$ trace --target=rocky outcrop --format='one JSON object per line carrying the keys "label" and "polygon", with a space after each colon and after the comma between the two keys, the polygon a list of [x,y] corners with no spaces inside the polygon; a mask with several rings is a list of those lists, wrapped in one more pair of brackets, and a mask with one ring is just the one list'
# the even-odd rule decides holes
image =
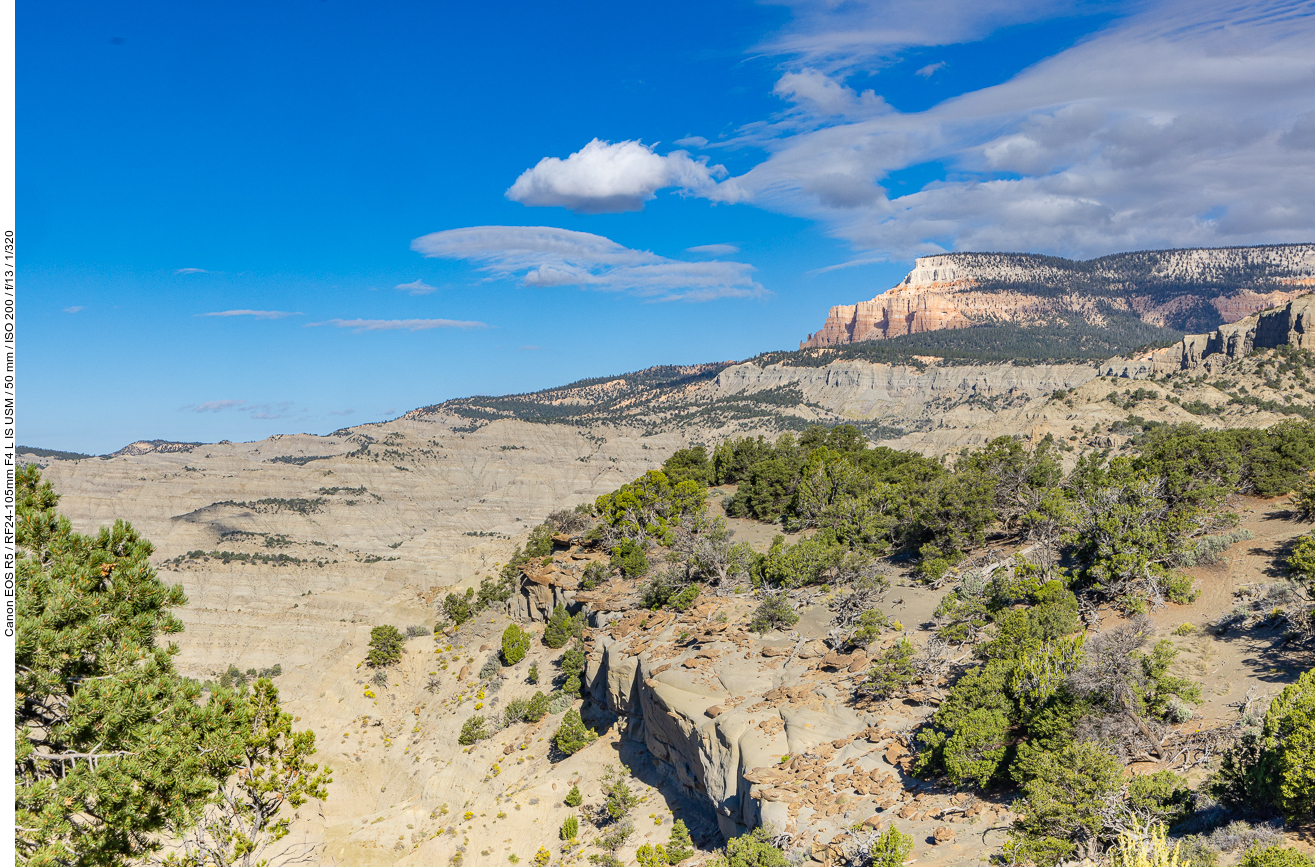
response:
{"label": "rocky outcrop", "polygon": [[1278,308],[1255,314],[1206,334],[1189,335],[1170,347],[1153,351],[1134,359],[1113,359],[1102,366],[1101,375],[1143,378],[1199,369],[1212,373],[1258,349],[1268,349],[1289,345],[1302,349],[1315,349],[1315,293],[1310,293],[1293,300]]}
{"label": "rocky outcrop", "polygon": [[998,321],[1026,325],[1075,316],[1098,326],[1122,315],[1152,324],[1181,330],[1230,323],[1291,300],[1315,286],[1315,245],[1285,245],[1261,247],[1163,251],[1121,254],[1083,262],[1026,254],[960,253],[921,257],[899,285],[867,302],[832,307],[822,328],[801,342],[800,349],[833,346]]}
{"label": "rocky outcrop", "polygon": [[[853,656],[840,666],[821,641],[796,639],[776,634],[759,637],[727,624],[744,622],[734,614],[722,622],[716,617],[739,604],[737,600],[709,600],[684,613],[631,611],[594,636],[586,674],[586,688],[592,700],[620,717],[626,737],[643,743],[661,771],[714,809],[723,835],[732,836],[765,824],[779,832],[826,840],[906,798],[900,779],[908,761],[903,736],[887,727],[886,721],[851,701]],[[866,671],[865,656],[855,670]]]}

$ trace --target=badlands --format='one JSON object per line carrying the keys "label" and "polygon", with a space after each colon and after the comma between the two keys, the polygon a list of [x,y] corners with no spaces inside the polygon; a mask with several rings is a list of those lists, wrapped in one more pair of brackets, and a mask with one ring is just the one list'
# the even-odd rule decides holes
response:
{"label": "badlands", "polygon": [[[478,709],[530,696],[529,665],[548,673],[559,654],[534,641],[529,657],[487,679],[478,675],[517,606],[490,609],[458,629],[414,637],[382,687],[361,664],[373,625],[435,627],[442,598],[495,574],[544,516],[614,490],[691,443],[853,420],[890,445],[943,456],[1003,433],[1059,440],[1070,463],[1081,453],[1125,447],[1135,424],[1190,421],[1212,427],[1272,425],[1310,406],[1309,392],[1273,375],[1275,345],[1300,344],[1310,332],[1310,296],[1286,307],[1282,343],[1272,342],[1263,315],[1243,321],[1238,352],[1219,339],[1105,363],[963,365],[928,359],[905,365],[847,361],[821,366],[749,363],[596,381],[575,388],[573,416],[559,421],[456,401],[325,436],[285,435],[251,443],[181,444],[142,442],[106,458],[67,460],[34,457],[63,498],[59,507],[83,533],[124,517],[155,543],[161,576],[186,590],[178,668],[185,675],[212,681],[228,669],[279,667],[283,704],[317,734],[318,758],[335,769],[329,799],[302,808],[295,831],[320,847],[324,862],[357,865],[460,863],[493,865],[532,857],[541,845],[570,862],[584,857],[558,840],[566,791],[578,784],[588,807],[598,805],[604,768],[625,763],[640,795],[635,834],[617,853],[626,861],[642,843],[665,842],[674,819],[686,821],[703,853],[750,826],[766,822],[796,854],[824,863],[843,860],[859,834],[894,823],[914,837],[922,863],[979,863],[998,849],[1012,816],[1008,797],[956,794],[910,776],[910,731],[934,709],[945,685],[934,680],[905,701],[856,704],[851,697],[867,658],[826,647],[831,617],[825,592],[796,598],[802,618],[793,630],[756,635],[744,629],[752,602],[735,594],[707,598],[685,612],[632,610],[635,587],[617,579],[592,592],[573,589],[582,566],[600,556],[565,538],[552,554],[553,582],[585,612],[590,627],[585,718],[602,736],[566,760],[549,749],[560,712],[464,748],[456,742],[462,723]],[[1240,702],[1275,693],[1297,670],[1262,629],[1222,638],[1173,632],[1181,623],[1208,623],[1233,609],[1237,595],[1274,574],[1276,556],[1303,531],[1281,502],[1242,499],[1235,505],[1255,540],[1234,546],[1220,564],[1189,570],[1203,589],[1196,602],[1153,613],[1154,637],[1170,637],[1182,652],[1176,671],[1208,683],[1199,725],[1228,725]],[[891,589],[879,605],[919,647],[945,588],[931,589],[890,563]],[[736,538],[764,550],[776,528],[735,518]],[[978,552],[965,568],[990,568],[1013,553],[1001,544]],[[565,388],[522,398],[521,407],[561,407]],[[615,395],[646,389],[646,400],[619,408]],[[713,510],[732,489],[712,490]]]}

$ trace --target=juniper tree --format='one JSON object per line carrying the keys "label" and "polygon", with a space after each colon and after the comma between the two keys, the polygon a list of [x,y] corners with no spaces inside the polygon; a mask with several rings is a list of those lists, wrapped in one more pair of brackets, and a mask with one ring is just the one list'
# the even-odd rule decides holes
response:
{"label": "juniper tree", "polygon": [[180,586],[162,584],[149,562],[153,546],[122,520],[90,537],[74,533],[68,520],[56,512],[58,497],[32,464],[17,472],[15,699],[15,791],[17,863],[42,865],[121,864],[158,848],[159,834],[167,828],[186,828],[240,761],[244,699],[232,690],[217,689],[205,700],[199,684],[180,677],[172,666],[177,647],[160,641],[183,630],[172,610],[187,602]]}
{"label": "juniper tree", "polygon": [[181,848],[165,860],[165,867],[256,867],[306,861],[317,847],[303,842],[286,842],[293,816],[289,813],[312,799],[324,800],[327,796],[326,786],[332,781],[330,769],[307,761],[316,752],[314,731],[293,732],[291,715],[281,710],[277,690],[269,679],[261,678],[256,683],[242,715],[241,770],[219,792],[214,802],[207,807],[197,828],[184,836]]}

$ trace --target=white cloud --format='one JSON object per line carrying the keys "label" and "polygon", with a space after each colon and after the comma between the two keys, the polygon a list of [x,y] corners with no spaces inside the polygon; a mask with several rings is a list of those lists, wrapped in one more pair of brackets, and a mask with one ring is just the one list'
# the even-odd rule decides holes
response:
{"label": "white cloud", "polygon": [[430,294],[437,291],[437,287],[425,283],[420,278],[410,283],[399,284],[394,288],[405,291],[412,295],[421,295]]}
{"label": "white cloud", "polygon": [[879,114],[889,110],[885,100],[872,90],[865,90],[861,94],[817,70],[812,68],[784,74],[774,87],[774,94],[793,102],[801,109],[813,116],[841,116],[852,117]]}
{"label": "white cloud", "polygon": [[347,408],[347,409],[335,411],[331,411],[327,414],[334,416],[344,416],[351,415],[355,412],[353,408]]}
{"label": "white cloud", "polygon": [[698,253],[716,256],[733,254],[739,252],[740,248],[731,244],[709,244],[686,248],[688,252]]}
{"label": "white cloud", "polygon": [[85,308],[79,305],[80,306],[72,306],[64,308],[63,312],[74,314],[79,312]]}
{"label": "white cloud", "polygon": [[202,317],[224,317],[249,316],[259,319],[278,319],[293,316],[304,315],[300,312],[273,311],[265,310],[238,309],[224,311],[195,314]]}
{"label": "white cloud", "polygon": [[925,78],[929,78],[937,72],[947,66],[946,61],[942,61],[924,66],[915,71],[915,75]]}
{"label": "white cloud", "polygon": [[[775,88],[811,116],[788,115],[748,127],[722,146],[760,146],[769,156],[748,171],[701,192],[713,200],[750,202],[766,209],[820,220],[832,234],[852,242],[859,261],[907,257],[945,250],[1023,250],[1082,256],[1132,249],[1310,241],[1315,223],[1315,34],[1315,2],[1285,0],[1163,0],[1132,6],[1098,32],[1000,84],[970,92],[920,112],[885,111],[863,116],[864,98],[839,83],[848,70],[874,71],[904,48],[978,39],[1000,26],[1082,10],[1073,4],[951,0],[833,3],[790,3],[797,20],[771,44],[799,64]],[[888,174],[908,167],[944,165],[947,178],[893,199],[880,185]]]}
{"label": "white cloud", "polygon": [[693,135],[675,140],[674,144],[684,147],[691,147],[700,148],[705,147],[708,143],[708,139],[701,136]]}
{"label": "white cloud", "polygon": [[762,47],[767,51],[798,58],[808,65],[829,70],[878,65],[895,57],[899,51],[913,47],[939,46],[975,41],[1004,26],[1096,11],[1116,11],[1133,5],[1137,0],[916,0],[850,0],[841,4],[832,0],[779,0],[794,12],[791,23]]}
{"label": "white cloud", "polygon": [[357,333],[379,331],[403,330],[412,332],[445,328],[472,329],[483,329],[488,327],[486,323],[477,321],[464,321],[445,319],[400,319],[390,320],[368,319],[332,319],[325,322],[308,323],[306,327],[315,327],[323,325],[332,325],[339,328],[348,328]]}
{"label": "white cloud", "polygon": [[190,411],[200,413],[213,413],[244,406],[247,402],[244,400],[219,400],[215,401],[209,401],[198,404],[190,405],[180,408],[182,411]]}
{"label": "white cloud", "polygon": [[743,263],[718,261],[686,262],[663,257],[650,252],[630,249],[599,235],[547,227],[486,226],[436,232],[413,240],[412,249],[428,257],[471,261],[496,278],[519,277],[525,286],[573,286],[604,291],[623,291],[656,301],[703,301],[728,297],[750,297],[764,294],[763,288],[751,278],[752,266]]}
{"label": "white cloud", "polygon": [[542,347],[535,345],[523,345],[517,348],[522,351],[538,351],[542,349]]}
{"label": "white cloud", "polygon": [[700,192],[715,186],[717,178],[726,174],[722,166],[707,166],[706,158],[694,159],[681,150],[664,156],[638,141],[606,142],[595,139],[564,160],[546,156],[534,167],[525,171],[505,193],[508,198],[528,206],[558,206],[582,213],[611,213],[641,210],[645,202],[652,199],[659,189],[675,187],[683,191]]}
{"label": "white cloud", "polygon": [[190,267],[177,269],[173,273],[176,275],[180,275],[204,273],[210,273],[208,270],[199,268]]}

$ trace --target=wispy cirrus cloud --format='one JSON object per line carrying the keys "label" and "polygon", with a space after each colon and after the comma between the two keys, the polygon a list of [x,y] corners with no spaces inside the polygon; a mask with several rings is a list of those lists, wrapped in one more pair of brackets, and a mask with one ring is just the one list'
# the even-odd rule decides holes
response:
{"label": "wispy cirrus cloud", "polygon": [[571,286],[602,291],[624,292],[655,301],[706,301],[721,298],[762,296],[766,291],[752,278],[753,266],[744,263],[723,261],[688,262],[666,258],[650,252],[631,249],[599,235],[550,227],[482,226],[437,232],[413,240],[412,249],[428,257],[470,261],[497,278],[519,278],[524,285],[535,287]]}
{"label": "wispy cirrus cloud", "polygon": [[563,159],[546,157],[533,167],[523,172],[505,194],[511,200],[530,206],[563,207],[581,213],[614,213],[640,210],[662,188],[677,188],[684,192],[701,192],[716,185],[716,179],[727,174],[723,166],[708,166],[706,158],[694,159],[681,150],[663,156],[639,141],[608,142],[593,139],[580,150]]}
{"label": "wispy cirrus cloud", "polygon": [[[838,4],[822,0],[788,1],[795,20],[766,46],[790,64],[775,91],[794,107],[711,147],[761,147],[769,154],[760,164],[701,193],[714,200],[740,202],[817,220],[860,252],[854,262],[910,257],[948,250],[1025,250],[1080,257],[1130,249],[1310,241],[1315,220],[1315,72],[1309,49],[1315,42],[1315,3],[1310,0],[1157,0],[1105,3],[986,0],[875,0]],[[1114,12],[1117,17],[1089,36],[998,85],[964,93],[919,113],[884,108],[844,83],[850,72],[877,72],[911,48],[978,40],[1003,26],[1092,11]],[[931,178],[918,189],[885,189],[889,176],[906,168]]]}
{"label": "wispy cirrus cloud", "polygon": [[210,273],[208,270],[194,267],[178,268],[173,273],[176,275],[199,274]]}
{"label": "wispy cirrus cloud", "polygon": [[335,416],[346,416],[354,414],[355,410],[352,408],[348,408],[341,410],[329,411],[328,415]]}
{"label": "wispy cirrus cloud", "polygon": [[410,283],[398,284],[395,288],[398,290],[405,291],[412,295],[423,295],[430,294],[437,291],[437,287],[427,284],[420,279],[418,279]]}
{"label": "wispy cirrus cloud", "polygon": [[412,332],[446,328],[469,329],[488,329],[487,323],[476,321],[465,321],[446,319],[394,319],[390,320],[374,319],[332,319],[324,322],[309,323],[304,327],[314,327],[329,325],[340,328],[348,328],[358,333],[365,332],[403,330]]}
{"label": "wispy cirrus cloud", "polygon": [[292,412],[293,403],[289,401],[281,401],[283,402],[258,404],[247,407],[244,411],[248,412],[249,418],[260,420],[287,419],[296,413]]}
{"label": "wispy cirrus cloud", "polygon": [[242,407],[248,403],[244,400],[214,400],[180,407],[180,411],[189,411],[199,413],[214,413],[236,408]]}
{"label": "wispy cirrus cloud", "polygon": [[74,314],[78,313],[84,309],[84,307],[80,305],[63,308],[63,312]]}
{"label": "wispy cirrus cloud", "polygon": [[258,319],[269,320],[304,315],[300,312],[245,309],[234,309],[225,311],[209,312],[195,315],[201,317],[231,317],[248,316]]}

